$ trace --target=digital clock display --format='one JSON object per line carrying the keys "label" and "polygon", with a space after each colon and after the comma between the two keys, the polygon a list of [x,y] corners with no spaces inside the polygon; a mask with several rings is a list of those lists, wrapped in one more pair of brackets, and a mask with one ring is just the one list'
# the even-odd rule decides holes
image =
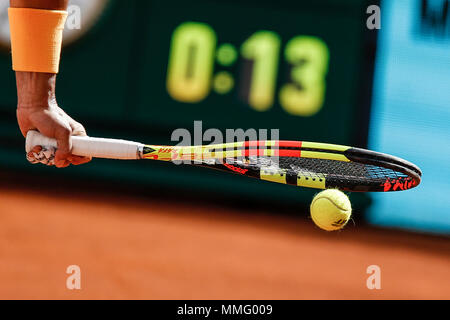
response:
{"label": "digital clock display", "polygon": [[268,1],[179,1],[154,0],[149,2],[147,10],[142,11],[141,35],[139,47],[140,59],[136,61],[135,73],[139,83],[135,89],[136,112],[130,115],[134,122],[152,122],[155,128],[166,128],[172,130],[179,127],[191,128],[194,120],[203,120],[204,126],[222,129],[229,128],[279,128],[282,139],[305,139],[337,143],[354,144],[361,128],[359,114],[362,107],[359,92],[364,51],[365,11],[363,4],[353,1],[326,1],[302,2],[280,1],[276,3]]}
{"label": "digital clock display", "polygon": [[[228,94],[234,87],[234,77],[229,71],[222,71],[213,76],[214,62],[225,70],[235,64],[239,55],[244,59],[243,68],[250,73],[245,75],[249,83],[240,80],[241,88],[237,88],[243,101],[256,111],[266,111],[273,107],[276,98],[285,111],[293,115],[302,116],[311,116],[317,113],[323,105],[324,101],[326,84],[325,78],[328,70],[329,54],[328,47],[320,38],[309,36],[297,36],[289,40],[282,52],[280,35],[272,31],[257,31],[253,34],[238,48],[231,44],[226,43],[217,47],[217,36],[213,28],[207,24],[195,22],[184,22],[174,30],[172,38],[167,75],[167,89],[170,96],[179,102],[198,103],[206,99],[213,89],[217,94]],[[276,87],[279,68],[280,55],[290,67],[290,78],[292,82],[282,85],[277,97],[276,93]]]}

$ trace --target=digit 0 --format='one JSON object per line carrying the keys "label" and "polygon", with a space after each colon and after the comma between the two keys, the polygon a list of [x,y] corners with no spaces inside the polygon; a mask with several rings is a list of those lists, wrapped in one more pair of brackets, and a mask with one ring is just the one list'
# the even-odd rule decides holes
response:
{"label": "digit 0", "polygon": [[187,22],[177,27],[173,34],[171,44],[169,59],[167,81],[167,89],[170,96],[174,99],[181,102],[194,103],[200,102],[207,97],[210,92],[212,75],[213,71],[215,51],[217,39],[215,32],[209,25],[203,23]]}

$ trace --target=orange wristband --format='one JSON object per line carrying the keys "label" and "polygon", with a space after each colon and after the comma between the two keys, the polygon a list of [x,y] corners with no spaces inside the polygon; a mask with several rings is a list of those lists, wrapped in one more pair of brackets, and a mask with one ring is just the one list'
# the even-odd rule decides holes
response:
{"label": "orange wristband", "polygon": [[67,12],[58,10],[47,10],[24,8],[9,8],[8,10],[10,25],[13,70],[20,71],[50,73],[58,73],[62,42],[62,38],[64,26],[67,16]]}

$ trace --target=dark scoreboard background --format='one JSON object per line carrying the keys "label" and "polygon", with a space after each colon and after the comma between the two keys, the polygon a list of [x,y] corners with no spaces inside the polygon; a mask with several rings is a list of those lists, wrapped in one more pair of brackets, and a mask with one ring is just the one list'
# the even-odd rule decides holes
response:
{"label": "dark scoreboard background", "polygon": [[[372,77],[376,34],[366,28],[366,1],[346,0],[287,1],[220,0],[166,1],[110,0],[105,2],[105,8],[90,26],[85,26],[81,37],[64,47],[57,89],[58,102],[69,114],[84,124],[90,135],[130,139],[155,144],[174,144],[170,140],[172,131],[178,128],[193,130],[194,121],[203,120],[203,128],[234,129],[280,129],[280,139],[324,142],[365,147],[367,142]],[[0,109],[1,115],[0,164],[4,171],[13,170],[29,171],[47,175],[55,174],[165,187],[175,189],[263,199],[276,202],[309,203],[314,191],[263,182],[201,169],[150,162],[125,162],[95,159],[91,164],[65,170],[27,165],[24,155],[23,144],[14,116],[16,97],[14,78],[8,50],[0,52]],[[357,206],[368,202],[366,197],[358,196],[353,199]]]}

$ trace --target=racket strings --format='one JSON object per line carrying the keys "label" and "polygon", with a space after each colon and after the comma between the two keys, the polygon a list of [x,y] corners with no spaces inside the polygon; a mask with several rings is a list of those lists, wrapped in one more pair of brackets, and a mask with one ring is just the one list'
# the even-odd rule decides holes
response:
{"label": "racket strings", "polygon": [[358,179],[365,179],[374,180],[390,178],[391,179],[395,179],[401,177],[407,177],[407,175],[388,168],[384,168],[379,166],[353,162],[346,162],[333,160],[321,159],[297,158],[280,158],[280,168],[288,168],[294,172],[300,172],[304,173],[305,171],[317,174],[324,174],[328,176],[352,177]]}
{"label": "racket strings", "polygon": [[290,176],[296,175],[309,176],[312,178],[322,178],[326,176],[332,176],[338,178],[345,179],[345,178],[359,181],[364,180],[380,180],[404,178],[408,177],[407,175],[391,169],[378,166],[353,162],[346,162],[333,160],[306,158],[284,157],[260,157],[232,158],[226,159],[226,162],[240,167],[248,167],[256,170],[262,168],[266,168],[274,170],[280,170]]}

